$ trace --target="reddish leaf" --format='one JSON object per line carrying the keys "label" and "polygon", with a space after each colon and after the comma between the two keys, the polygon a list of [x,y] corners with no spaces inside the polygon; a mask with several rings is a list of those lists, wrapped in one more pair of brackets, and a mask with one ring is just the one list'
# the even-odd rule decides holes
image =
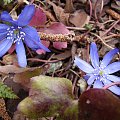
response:
{"label": "reddish leaf", "polygon": [[[46,29],[44,29],[45,34],[46,33],[59,34],[70,34],[70,32],[66,27],[64,24],[57,22],[54,23]],[[67,48],[67,42],[53,42],[53,46],[57,49],[61,50],[63,48]],[[44,43],[43,42],[43,44],[44,44]]]}
{"label": "reddish leaf", "polygon": [[[42,44],[48,48],[50,44],[50,42],[48,41],[41,40]],[[43,49],[40,49],[36,50],[37,54],[45,54],[46,53]]]}
{"label": "reddish leaf", "polygon": [[47,30],[48,33],[59,34],[70,34],[70,32],[66,27],[65,25],[59,22],[56,22],[54,23],[50,26],[49,27]]}
{"label": "reddish leaf", "polygon": [[63,48],[67,48],[67,42],[54,42],[53,45],[54,48],[61,50]]}
{"label": "reddish leaf", "polygon": [[31,26],[40,26],[45,24],[46,20],[47,19],[45,14],[41,8],[36,8],[35,13],[30,23]]}
{"label": "reddish leaf", "polygon": [[79,118],[82,120],[119,120],[120,118],[120,99],[116,96],[107,90],[99,89],[90,89],[88,90],[81,95],[79,100],[80,108],[80,113]]}

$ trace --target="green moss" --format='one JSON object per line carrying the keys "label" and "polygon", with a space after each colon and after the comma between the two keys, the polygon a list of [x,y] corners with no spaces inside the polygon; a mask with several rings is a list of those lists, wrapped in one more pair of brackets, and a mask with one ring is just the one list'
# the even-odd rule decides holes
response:
{"label": "green moss", "polygon": [[74,100],[70,106],[68,107],[67,108],[64,112],[62,116],[60,117],[63,117],[63,120],[78,120],[78,115],[79,111],[78,106],[78,100]]}

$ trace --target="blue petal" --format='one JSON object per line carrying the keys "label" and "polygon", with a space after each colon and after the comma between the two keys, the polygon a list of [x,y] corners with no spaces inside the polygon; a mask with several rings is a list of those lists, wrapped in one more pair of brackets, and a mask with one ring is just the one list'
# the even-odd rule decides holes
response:
{"label": "blue petal", "polygon": [[16,51],[19,65],[22,67],[26,67],[27,63],[25,49],[22,41],[18,41],[20,42],[16,42]]}
{"label": "blue petal", "polygon": [[114,49],[110,51],[106,54],[101,62],[101,63],[100,67],[104,68],[105,67],[108,65],[114,56],[119,50],[118,49]]}
{"label": "blue petal", "polygon": [[96,44],[93,42],[92,41],[90,48],[90,52],[91,62],[94,68],[100,67],[99,66],[99,57]]}
{"label": "blue petal", "polygon": [[91,74],[87,74],[82,77],[86,80],[86,81],[90,78]]}
{"label": "blue petal", "polygon": [[39,47],[37,43],[32,40],[27,36],[23,37],[26,39],[24,41],[26,45],[30,48],[34,50],[37,50]]}
{"label": "blue petal", "polygon": [[6,31],[7,32],[0,33],[0,41],[6,38],[8,32]]}
{"label": "blue petal", "polygon": [[87,85],[92,85],[92,84],[94,81],[96,77],[97,76],[91,75],[87,82],[89,84]]}
{"label": "blue petal", "polygon": [[102,88],[103,87],[103,83],[98,79],[94,82],[93,88]]}
{"label": "blue petal", "polygon": [[18,21],[17,19],[18,25],[19,26],[24,26],[28,25],[34,14],[35,10],[35,6],[33,5],[27,5],[23,10],[19,16]]}
{"label": "blue petal", "polygon": [[74,63],[83,71],[87,73],[92,73],[94,71],[93,67],[86,62],[81,59],[77,57],[75,57]]}
{"label": "blue petal", "polygon": [[115,62],[107,66],[104,70],[105,74],[111,74],[120,70],[120,62]]}
{"label": "blue petal", "polygon": [[[37,47],[37,49],[39,49],[42,48],[44,50],[48,52],[50,52],[50,50],[47,48],[41,43],[40,38],[37,32],[36,29],[34,29],[33,27],[28,26],[22,29],[22,30],[26,34],[26,37],[25,37],[26,39],[25,39],[25,42],[30,48],[34,49],[34,47],[35,45],[38,45],[36,46]],[[31,40],[31,43],[28,43]],[[35,43],[32,45],[32,43]],[[38,46],[38,47],[37,46]],[[32,48],[33,47],[33,48]]]}
{"label": "blue petal", "polygon": [[30,40],[37,42],[37,44],[40,40],[40,38],[38,34],[36,29],[30,26],[28,26],[24,27],[21,31],[23,31],[26,35],[28,37],[32,39]]}
{"label": "blue petal", "polygon": [[120,82],[120,77],[118,77],[114,75],[107,75],[107,79],[109,79],[111,81],[116,82]]}
{"label": "blue petal", "polygon": [[12,40],[8,39],[6,39],[0,42],[0,57],[2,57],[9,49],[12,45]]}
{"label": "blue petal", "polygon": [[[108,89],[114,93],[118,95],[120,95],[120,87],[118,87],[115,85],[108,88]],[[103,83],[106,85],[108,85],[112,83],[112,82],[108,80]]]}
{"label": "blue petal", "polygon": [[15,21],[13,21],[12,17],[10,15],[7,11],[5,11],[1,13],[1,20],[7,22],[13,23],[14,25]]}
{"label": "blue petal", "polygon": [[4,32],[8,31],[7,30],[10,26],[4,24],[0,24],[0,33]]}

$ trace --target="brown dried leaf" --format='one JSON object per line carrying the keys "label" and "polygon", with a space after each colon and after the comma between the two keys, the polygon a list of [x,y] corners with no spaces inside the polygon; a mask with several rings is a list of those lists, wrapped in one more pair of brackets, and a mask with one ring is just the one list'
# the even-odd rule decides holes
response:
{"label": "brown dried leaf", "polygon": [[74,12],[73,0],[66,0],[65,11],[65,12],[70,13]]}
{"label": "brown dried leaf", "polygon": [[0,73],[5,74],[14,73],[18,73],[26,71],[30,69],[31,68],[21,68],[14,65],[6,65],[4,66],[0,66]]}
{"label": "brown dried leaf", "polygon": [[46,0],[47,3],[51,5],[52,5],[54,11],[57,19],[61,22],[65,24],[69,24],[68,20],[69,16],[69,14],[64,12],[64,9],[60,7],[55,5],[54,3],[49,0]]}
{"label": "brown dried leaf", "polygon": [[[33,68],[29,68],[28,70],[21,72],[15,74],[13,81],[19,83],[24,86],[28,88],[29,87],[30,79],[31,78],[35,76],[37,76],[41,74],[45,69],[42,67],[35,67]],[[22,76],[22,77],[21,78],[21,76]]]}
{"label": "brown dried leaf", "polygon": [[77,27],[84,27],[84,25],[89,23],[90,18],[88,14],[86,14],[86,12],[80,10],[76,11],[73,15],[72,13],[69,18],[69,22],[76,26]]}
{"label": "brown dried leaf", "polygon": [[68,51],[67,49],[66,51],[60,54],[56,55],[55,55],[51,58],[59,60],[63,60],[70,57],[71,55],[71,51],[70,50]]}
{"label": "brown dried leaf", "polygon": [[7,65],[12,65],[10,64],[17,65],[18,65],[18,62],[16,54],[6,54],[8,55],[4,55],[3,58],[3,62]]}

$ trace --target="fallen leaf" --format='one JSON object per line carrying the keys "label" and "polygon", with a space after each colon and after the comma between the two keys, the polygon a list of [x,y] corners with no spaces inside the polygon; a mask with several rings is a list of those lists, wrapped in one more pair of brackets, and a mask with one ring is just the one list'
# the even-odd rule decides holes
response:
{"label": "fallen leaf", "polygon": [[2,61],[7,65],[11,65],[12,64],[18,66],[18,62],[16,54],[10,54],[12,55],[8,54],[3,56],[3,60]]}
{"label": "fallen leaf", "polygon": [[6,65],[4,66],[0,66],[0,73],[6,74],[13,73],[18,73],[26,71],[30,69],[31,68],[21,68],[14,65]]}
{"label": "fallen leaf", "polygon": [[65,11],[65,12],[70,13],[74,12],[73,0],[66,0],[65,9],[64,7]]}
{"label": "fallen leaf", "polygon": [[73,14],[71,14],[69,18],[69,22],[76,26],[77,27],[81,27],[79,28],[84,27],[84,25],[89,23],[90,17],[87,13],[86,15],[86,12],[79,10],[77,11]]}
{"label": "fallen leaf", "polygon": [[[29,68],[28,70],[21,72],[15,74],[13,80],[14,82],[19,83],[27,88],[29,88],[30,78],[35,77],[33,76],[37,76],[43,73],[45,69],[46,68],[40,67],[35,67],[33,68]],[[21,76],[22,76],[22,77],[21,78]]]}
{"label": "fallen leaf", "polygon": [[57,55],[53,55],[52,59],[63,60],[69,58],[71,55],[71,51],[69,50],[67,50],[63,52],[62,53]]}
{"label": "fallen leaf", "polygon": [[33,26],[40,26],[45,25],[45,23],[47,19],[45,14],[41,8],[36,8],[35,10],[34,17],[33,15],[31,22],[30,20],[30,25]]}
{"label": "fallen leaf", "polygon": [[48,70],[47,69],[47,73],[53,73],[62,66],[62,62],[60,60],[59,62],[53,63],[49,63],[49,67],[50,66]]}
{"label": "fallen leaf", "polygon": [[46,2],[52,6],[55,13],[57,19],[64,24],[67,24],[65,25],[69,24],[68,20],[69,16],[69,13],[65,13],[63,8],[60,7],[55,5],[54,3],[49,0],[46,0]]}

